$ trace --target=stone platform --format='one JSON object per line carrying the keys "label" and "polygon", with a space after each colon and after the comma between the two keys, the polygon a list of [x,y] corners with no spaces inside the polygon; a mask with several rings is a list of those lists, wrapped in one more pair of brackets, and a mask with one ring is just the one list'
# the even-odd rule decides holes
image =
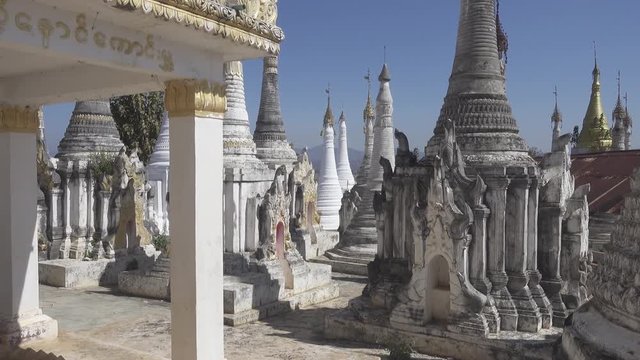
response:
{"label": "stone platform", "polygon": [[310,264],[303,261],[288,262],[289,269],[277,262],[270,262],[265,265],[256,265],[257,272],[243,272],[225,276],[224,289],[224,321],[226,325],[235,326],[253,322],[264,318],[333,299],[339,296],[339,287],[331,281],[331,267],[321,264]]}
{"label": "stone platform", "polygon": [[348,308],[327,316],[324,324],[325,338],[374,343],[381,343],[398,337],[404,339],[415,351],[460,360],[494,359],[503,360],[544,360],[555,359],[554,355],[557,350],[562,333],[562,329],[556,328],[545,330],[535,334],[518,332],[502,332],[485,337],[454,333],[437,324],[403,330],[391,328],[386,320],[389,316],[384,311],[374,310],[369,310],[366,299],[357,298],[351,301]]}
{"label": "stone platform", "polygon": [[638,333],[613,323],[608,319],[595,307],[588,303],[577,310],[568,321],[568,325],[563,335],[562,348],[562,359],[571,360],[608,359],[627,360],[634,360],[640,358],[640,337]]}
{"label": "stone platform", "polygon": [[328,251],[322,256],[310,260],[317,263],[330,265],[333,272],[367,276],[368,274],[367,266],[369,262],[373,261],[377,251],[377,245],[373,244],[361,244],[344,247],[337,247]]}
{"label": "stone platform", "polygon": [[170,260],[164,256],[160,256],[155,263],[151,271],[146,271],[137,270],[121,272],[118,277],[118,287],[121,292],[129,295],[170,301]]}
{"label": "stone platform", "polygon": [[141,251],[137,254],[118,256],[114,259],[102,259],[85,261],[72,259],[64,259],[41,261],[39,264],[39,277],[40,283],[47,285],[66,288],[76,288],[94,286],[101,286],[116,285],[118,282],[118,275],[124,271],[138,269],[144,270],[152,267],[157,256],[155,251]]}
{"label": "stone platform", "polygon": [[[331,266],[319,264],[311,264],[298,259],[290,263],[288,272],[284,270],[278,261],[272,261],[265,264],[259,263],[247,256],[240,254],[225,253],[224,262],[225,272],[223,288],[224,304],[224,324],[231,326],[237,326],[311,305],[320,303],[339,297],[339,288],[331,279]],[[120,291],[128,295],[170,301],[170,259],[161,255],[150,271],[126,271],[119,274],[118,287]]]}
{"label": "stone platform", "polygon": [[328,250],[334,248],[339,242],[339,231],[331,231],[323,230],[320,226],[316,226],[313,232],[314,233],[298,229],[292,232],[292,239],[303,258],[308,261],[321,256]]}

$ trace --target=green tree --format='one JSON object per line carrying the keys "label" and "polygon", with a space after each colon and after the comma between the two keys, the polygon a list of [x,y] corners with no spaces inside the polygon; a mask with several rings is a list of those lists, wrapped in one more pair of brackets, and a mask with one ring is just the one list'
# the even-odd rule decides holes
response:
{"label": "green tree", "polygon": [[110,102],[111,110],[122,140],[127,149],[137,148],[139,158],[146,164],[154,148],[160,129],[162,123],[164,108],[164,92],[152,92],[111,98]]}

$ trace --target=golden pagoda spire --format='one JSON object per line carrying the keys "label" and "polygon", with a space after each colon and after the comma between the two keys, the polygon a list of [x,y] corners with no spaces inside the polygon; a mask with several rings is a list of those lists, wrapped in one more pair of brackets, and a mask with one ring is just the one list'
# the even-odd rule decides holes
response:
{"label": "golden pagoda spire", "polygon": [[365,121],[376,118],[375,117],[375,111],[372,105],[371,96],[371,73],[369,68],[367,74],[364,78],[368,81],[367,82],[368,87],[367,100],[365,107],[363,111],[363,118]]}
{"label": "golden pagoda spire", "polygon": [[596,45],[594,41],[594,61],[595,65],[592,73],[593,77],[592,90],[589,105],[583,121],[582,129],[578,138],[577,148],[583,152],[595,152],[606,151],[610,149],[612,144],[612,139],[608,121],[602,104],[600,88],[601,88],[600,79],[600,71],[597,60],[597,54]]}
{"label": "golden pagoda spire", "polygon": [[330,83],[325,91],[327,95],[327,107],[324,118],[324,126],[325,128],[329,126],[333,127],[335,122],[331,107],[331,88]]}

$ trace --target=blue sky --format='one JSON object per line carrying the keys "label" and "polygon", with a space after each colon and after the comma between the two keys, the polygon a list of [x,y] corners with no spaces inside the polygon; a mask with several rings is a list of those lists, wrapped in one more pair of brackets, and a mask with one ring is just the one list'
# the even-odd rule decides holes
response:
{"label": "blue sky", "polygon": [[[333,94],[334,114],[344,110],[348,120],[350,148],[363,147],[362,111],[366,98],[366,83],[363,78],[369,67],[376,79],[383,62],[383,47],[387,46],[387,61],[391,71],[395,126],[408,134],[411,147],[423,148],[432,133],[446,91],[454,53],[459,6],[458,0],[407,0],[400,2],[377,0],[279,0],[279,24],[286,32],[280,60],[280,83],[282,107],[288,138],[299,147],[321,144],[320,131],[326,103],[324,90],[330,81]],[[622,71],[622,92],[629,92],[629,110],[640,122],[640,40],[640,22],[636,20],[640,11],[640,0],[501,0],[501,17],[510,42],[507,76],[507,92],[522,134],[530,145],[547,150],[550,145],[551,128],[550,117],[554,104],[553,87],[558,86],[560,108],[564,116],[564,131],[569,132],[582,122],[589,100],[593,62],[593,41],[597,42],[599,62],[602,74],[603,101],[610,121],[617,94],[617,70]],[[53,155],[68,121],[73,104],[59,104],[45,107],[45,122],[48,145]],[[245,77],[248,108],[253,129],[258,108],[261,82],[261,60],[245,62]],[[640,147],[640,128],[632,137],[632,147]],[[372,85],[374,98],[378,87],[376,80]]]}

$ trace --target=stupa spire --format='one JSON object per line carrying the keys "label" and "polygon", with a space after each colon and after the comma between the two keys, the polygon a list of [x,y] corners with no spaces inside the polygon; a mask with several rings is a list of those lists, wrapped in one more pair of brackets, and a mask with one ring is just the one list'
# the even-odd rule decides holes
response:
{"label": "stupa spire", "polygon": [[374,137],[370,171],[368,182],[369,189],[373,191],[380,191],[382,186],[383,176],[384,171],[379,161],[382,156],[390,161],[392,168],[396,167],[395,166],[394,127],[393,122],[393,99],[391,94],[390,85],[391,78],[388,65],[385,63],[378,78],[380,83],[380,87],[376,102],[376,118],[374,128]]}
{"label": "stupa spire", "polygon": [[355,184],[355,180],[352,172],[348,153],[348,149],[347,128],[345,115],[343,110],[339,119],[339,126],[340,130],[339,137],[339,151],[337,167],[338,178],[339,178],[341,188],[343,192],[351,189]]}
{"label": "stupa spire", "polygon": [[624,125],[626,134],[625,139],[625,150],[630,150],[631,148],[630,144],[630,140],[632,132],[632,127],[633,125],[632,118],[629,112],[628,107],[628,95],[626,92],[624,97],[625,103],[625,114]]}
{"label": "stupa spire", "polygon": [[375,111],[372,105],[371,96],[371,73],[369,69],[367,74],[364,78],[367,82],[367,99],[365,107],[363,111],[363,129],[365,137],[364,157],[356,177],[357,184],[361,185],[365,185],[367,182],[371,165],[371,160],[373,151],[374,137],[374,133]]}
{"label": "stupa spire", "polygon": [[626,131],[625,126],[625,120],[626,116],[625,109],[622,104],[621,93],[621,73],[622,72],[618,71],[617,80],[617,99],[615,107],[612,113],[613,126],[611,130],[612,134],[612,150],[616,150],[620,151],[625,150]]}
{"label": "stupa spire", "polygon": [[555,151],[556,147],[556,143],[559,138],[561,134],[562,125],[562,121],[563,121],[561,112],[559,111],[558,100],[558,92],[557,85],[554,89],[555,105],[553,113],[551,117],[551,120],[553,124],[552,148],[552,151]]}
{"label": "stupa spire", "polygon": [[223,128],[224,145],[223,147],[225,168],[249,168],[266,167],[256,156],[256,145],[253,140],[249,125],[249,116],[246,107],[243,68],[242,62],[238,61],[231,61],[224,64],[227,106],[224,117]]}
{"label": "stupa spire", "polygon": [[600,72],[597,60],[597,49],[594,41],[594,68],[592,72],[593,79],[592,86],[592,90],[589,105],[585,115],[575,151],[579,153],[590,152],[605,151],[610,149],[612,144],[612,139],[608,121],[602,104],[601,95]]}
{"label": "stupa spire", "polygon": [[342,194],[336,166],[334,144],[334,122],[331,105],[330,87],[326,90],[328,97],[327,108],[323,122],[323,129],[322,133],[323,139],[323,155],[317,193],[318,199],[317,204],[318,212],[320,216],[320,223],[325,230],[337,230],[340,224],[339,212],[341,205]]}
{"label": "stupa spire", "polygon": [[505,90],[504,63],[507,46],[506,36],[497,22],[496,0],[461,0],[461,12],[459,22],[455,57],[446,97],[434,133],[426,148],[426,156],[434,156],[437,152],[445,134],[444,123],[450,119],[455,123],[457,141],[464,155],[475,155],[474,159],[482,161],[478,155],[487,152],[508,151],[521,162],[533,162],[523,154],[527,152],[528,148],[525,142],[520,136]]}
{"label": "stupa spire", "polygon": [[273,166],[292,164],[297,160],[296,154],[287,141],[280,105],[278,74],[278,56],[266,56],[263,61],[263,77],[261,97],[259,111],[253,138],[257,148],[257,156],[266,163]]}
{"label": "stupa spire", "polygon": [[111,112],[109,101],[78,101],[75,105],[70,121],[63,138],[59,144],[57,157],[62,158],[87,159],[94,153],[110,153],[117,154],[124,145],[120,139],[120,136]]}

